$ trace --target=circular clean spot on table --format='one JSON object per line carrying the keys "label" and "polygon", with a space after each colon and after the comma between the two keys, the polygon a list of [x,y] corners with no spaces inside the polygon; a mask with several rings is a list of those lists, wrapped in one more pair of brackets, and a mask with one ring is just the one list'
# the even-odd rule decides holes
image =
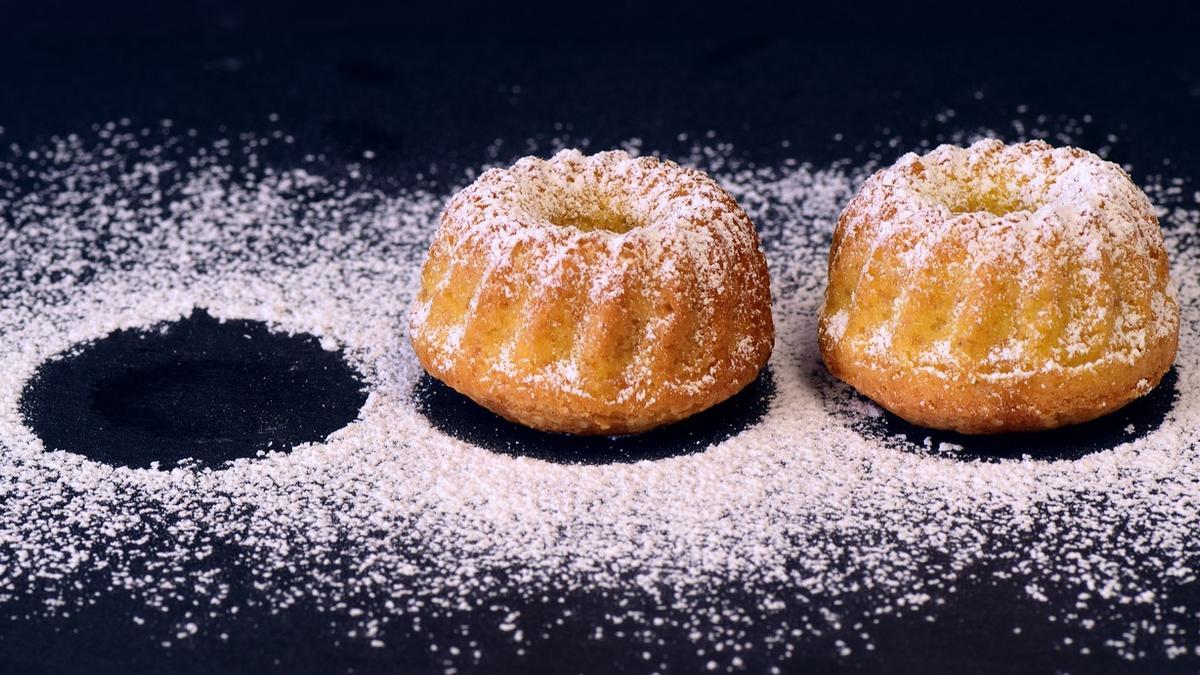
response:
{"label": "circular clean spot on table", "polygon": [[315,336],[303,334],[289,335],[270,331],[264,323],[245,320],[218,321],[199,309],[189,318],[145,329],[122,330],[83,345],[44,363],[22,391],[21,408],[27,424],[50,449],[76,453],[117,466],[170,468],[188,459],[203,466],[219,466],[228,461],[272,450],[288,450],[302,443],[320,441],[355,419],[366,397],[362,381],[338,352],[324,350]]}

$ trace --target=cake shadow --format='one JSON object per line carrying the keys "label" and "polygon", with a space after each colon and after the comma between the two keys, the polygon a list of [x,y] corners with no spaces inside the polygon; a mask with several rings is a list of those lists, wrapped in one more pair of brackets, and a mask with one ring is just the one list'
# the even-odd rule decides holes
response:
{"label": "cake shadow", "polygon": [[696,453],[736,435],[758,423],[768,411],[776,390],[769,367],[738,394],[711,408],[674,424],[642,433],[618,436],[579,436],[538,431],[506,420],[424,373],[413,388],[415,407],[435,428],[457,439],[500,454],[537,459],[562,464],[605,464],[650,461]]}
{"label": "cake shadow", "polygon": [[[887,411],[876,417],[861,419],[851,425],[864,435],[906,451],[967,461],[992,461],[1018,460],[1026,457],[1039,461],[1070,461],[1138,439],[1152,432],[1162,424],[1178,399],[1176,369],[1172,368],[1151,392],[1116,411],[1093,421],[1047,431],[980,435],[970,435],[927,428],[912,424]],[[853,396],[870,405],[869,400],[854,391]]]}

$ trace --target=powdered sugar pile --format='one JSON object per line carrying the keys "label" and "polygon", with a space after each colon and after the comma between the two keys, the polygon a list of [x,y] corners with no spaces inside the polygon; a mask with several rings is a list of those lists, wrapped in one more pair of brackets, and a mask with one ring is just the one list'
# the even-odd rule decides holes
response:
{"label": "powdered sugar pile", "polygon": [[[838,213],[873,166],[753,166],[724,149],[699,145],[681,161],[709,169],[758,224],[771,267],[778,340],[770,365],[777,395],[759,424],[700,453],[635,464],[562,465],[490,452],[448,437],[417,412],[411,394],[420,374],[403,332],[419,266],[446,193],[415,189],[382,193],[359,181],[229,159],[274,138],[250,135],[193,148],[169,130],[136,130],[114,124],[89,136],[57,139],[46,147],[16,148],[0,167],[0,409],[0,607],[33,598],[34,615],[70,615],[104,595],[126,596],[145,611],[113,621],[147,622],[146,636],[169,647],[219,632],[245,609],[324,612],[342,634],[384,650],[399,640],[427,642],[434,662],[449,670],[483,664],[500,653],[531,658],[569,627],[585,621],[592,645],[619,643],[649,667],[665,669],[666,644],[693,646],[697,662],[715,670],[781,667],[797,652],[832,651],[850,659],[875,650],[873,630],[900,615],[939,617],[965,587],[1023,588],[1005,602],[1044,612],[1063,627],[1062,651],[1176,658],[1200,657],[1200,608],[1186,601],[1200,558],[1200,285],[1196,241],[1200,207],[1173,180],[1155,177],[1147,187],[1161,208],[1183,314],[1174,406],[1156,429],[1075,461],[961,461],[860,433],[854,421],[880,412],[828,378],[820,364],[814,339],[829,240]],[[278,330],[311,332],[345,353],[370,385],[359,419],[321,443],[231,463],[227,468],[158,470],[111,467],[43,448],[21,420],[19,394],[39,362],[121,327],[146,326],[187,315],[195,305],[220,318],[257,318]],[[534,605],[553,619],[533,623],[522,607]],[[580,608],[588,597],[604,606],[586,617]],[[433,621],[453,629],[423,631]]]}

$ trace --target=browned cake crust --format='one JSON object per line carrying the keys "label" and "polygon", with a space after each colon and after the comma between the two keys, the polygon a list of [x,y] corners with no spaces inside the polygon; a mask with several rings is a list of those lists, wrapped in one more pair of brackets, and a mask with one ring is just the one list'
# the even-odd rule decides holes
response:
{"label": "browned cake crust", "polygon": [[1041,430],[1087,421],[1117,409],[1154,388],[1173,363],[1178,340],[1179,310],[1170,282],[1162,233],[1150,202],[1119,167],[1085,151],[1037,142],[1006,146],[997,141],[982,141],[968,148],[943,146],[922,157],[911,154],[870,178],[843,212],[835,232],[829,263],[829,282],[818,328],[821,352],[830,372],[889,410],[914,424],[969,433]]}
{"label": "browned cake crust", "polygon": [[449,201],[425,263],[410,322],[410,339],[421,365],[433,376],[504,418],[542,430],[583,434],[630,434],[677,421],[725,400],[753,381],[770,356],[774,339],[767,268],[753,224],[731,196],[703,173],[652,158],[634,158],[621,151],[585,156],[576,151],[562,151],[549,160],[525,158],[506,170],[491,169]]}

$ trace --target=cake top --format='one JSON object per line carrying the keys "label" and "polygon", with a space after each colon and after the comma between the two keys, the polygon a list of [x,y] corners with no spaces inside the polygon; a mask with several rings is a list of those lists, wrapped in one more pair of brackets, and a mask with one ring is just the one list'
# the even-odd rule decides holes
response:
{"label": "cake top", "polygon": [[[485,240],[490,265],[503,265],[520,244],[551,244],[538,248],[557,252],[536,262],[548,277],[561,266],[561,255],[575,255],[580,250],[605,251],[613,255],[636,249],[650,263],[646,266],[663,281],[673,277],[683,259],[698,272],[698,284],[715,292],[721,291],[735,253],[760,247],[755,228],[737,202],[706,173],[652,157],[634,157],[623,151],[607,151],[588,156],[569,148],[548,159],[524,157],[508,168],[491,168],[449,200],[441,220],[441,235],[460,245]],[[608,270],[616,272],[617,266],[607,265]]]}
{"label": "cake top", "polygon": [[[1010,145],[995,139],[983,139],[965,148],[945,144],[922,156],[908,152],[891,167],[875,173],[862,187],[853,217],[846,219],[846,227],[854,228],[866,221],[876,224],[875,237],[885,239],[895,237],[912,228],[950,230],[971,240],[974,257],[1029,257],[1037,254],[1028,245],[1030,238],[1047,244],[1061,236],[1090,239],[1093,257],[1105,246],[1162,244],[1161,232],[1150,201],[1119,166],[1077,147],[1054,148],[1042,140]],[[908,256],[917,259],[929,248],[916,245]],[[921,239],[931,244],[938,239],[932,234]]]}

